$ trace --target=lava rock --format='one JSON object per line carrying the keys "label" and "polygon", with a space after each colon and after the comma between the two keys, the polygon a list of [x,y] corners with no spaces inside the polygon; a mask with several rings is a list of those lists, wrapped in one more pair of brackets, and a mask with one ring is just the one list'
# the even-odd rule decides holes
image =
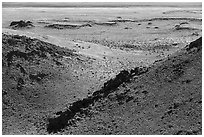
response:
{"label": "lava rock", "polygon": [[14,29],[27,28],[34,27],[33,23],[30,21],[25,21],[22,20],[18,21],[13,21],[10,23],[10,27]]}

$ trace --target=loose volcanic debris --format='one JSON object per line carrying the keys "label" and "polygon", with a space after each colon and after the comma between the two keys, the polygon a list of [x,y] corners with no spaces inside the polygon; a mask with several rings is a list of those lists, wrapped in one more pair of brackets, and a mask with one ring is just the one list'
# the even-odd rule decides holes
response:
{"label": "loose volcanic debris", "polygon": [[26,62],[29,63],[33,63],[36,65],[40,62],[38,61],[44,59],[49,60],[54,60],[54,62],[57,66],[62,65],[59,60],[64,56],[76,56],[73,52],[72,50],[67,49],[59,47],[56,46],[36,39],[32,39],[25,36],[13,35],[2,34],[2,42],[3,46],[2,47],[3,51],[2,56],[3,54],[2,62],[3,60],[3,67],[6,67],[8,72],[12,70],[13,71],[20,70],[20,74],[22,74],[23,75],[17,77],[17,90],[21,90],[28,80],[27,78],[28,78],[32,81],[40,82],[48,76],[50,75],[49,73],[45,72],[39,72],[41,71],[35,72],[28,72],[25,67]]}
{"label": "loose volcanic debris", "polygon": [[33,23],[30,21],[25,21],[21,20],[19,21],[13,21],[10,23],[10,27],[13,29],[27,28],[29,28],[34,27]]}
{"label": "loose volcanic debris", "polygon": [[[64,112],[60,111],[56,113],[60,117],[48,118],[48,122],[47,129],[48,133],[55,133],[61,130],[70,125],[73,125],[75,121],[80,119],[75,118],[76,114],[80,113],[86,116],[90,115],[89,114],[88,107],[101,99],[105,98],[122,84],[126,82],[129,82],[132,77],[141,75],[147,72],[149,68],[141,68],[137,67],[137,68],[131,70],[130,72],[125,70],[121,71],[115,78],[110,80],[105,83],[101,90],[94,92],[92,96],[75,102]],[[25,75],[29,74],[29,78],[34,81],[41,81],[41,79],[45,78],[48,74],[43,73],[39,72],[39,73],[30,74],[26,70],[22,65],[15,62],[16,58],[20,58],[24,60],[32,60],[37,57],[44,58],[48,58],[48,53],[53,57],[57,57],[52,60],[55,60],[62,57],[61,55],[72,55],[72,52],[65,52],[64,49],[60,50],[55,46],[51,44],[40,41],[36,39],[32,39],[22,36],[14,35],[12,36],[3,34],[3,37],[8,37],[3,39],[3,44],[8,43],[13,46],[18,45],[19,47],[17,48],[10,48],[7,53],[3,53],[3,57],[6,57],[8,66],[13,65],[20,69],[21,73]],[[192,49],[196,49],[198,51],[202,49],[202,37],[197,40],[189,44],[186,48],[187,51],[191,51]],[[183,74],[182,66],[188,63],[188,59],[180,64],[173,66],[175,69],[175,74],[179,76]],[[127,94],[121,94],[117,95],[117,99],[120,103],[123,98],[127,98],[126,102],[128,102],[135,97],[125,95]],[[25,84],[25,79],[19,77],[17,80],[17,90],[21,90]],[[196,131],[179,131],[174,134],[195,134]],[[173,108],[176,109],[178,106],[178,104],[174,104]],[[143,91],[144,95],[148,93],[147,91]],[[168,114],[172,113],[172,110],[167,112]],[[22,46],[24,48],[19,48]]]}
{"label": "loose volcanic debris", "polygon": [[45,76],[48,76],[48,74],[40,73],[36,74],[30,74],[29,77],[30,79],[38,82],[42,80]]}
{"label": "loose volcanic debris", "polygon": [[173,134],[176,135],[198,135],[200,131],[201,130],[191,131],[180,130],[175,133]]}
{"label": "loose volcanic debris", "polygon": [[47,56],[49,53],[52,57],[61,58],[62,58],[62,56],[73,56],[76,54],[72,53],[75,51],[65,48],[60,48],[52,44],[41,41],[36,39],[32,39],[25,36],[11,35],[9,35],[3,34],[3,39],[2,43],[5,44],[9,44],[15,46],[13,47],[18,46],[15,48],[10,48],[5,55],[5,56],[7,60],[8,66],[13,63],[12,62],[14,57],[22,58],[25,60],[32,60],[36,57],[44,58],[48,58]]}
{"label": "loose volcanic debris", "polygon": [[[165,78],[161,80],[168,82],[174,82],[174,81],[179,79],[185,72],[185,71],[188,67],[191,62],[191,58],[187,58],[189,59],[178,60],[180,59],[174,59],[172,60],[172,64],[171,66],[163,64],[161,67],[162,68],[155,71],[158,74],[164,74],[165,76]],[[192,42],[184,48],[189,52],[189,53],[194,50],[197,50],[197,52],[201,50],[202,48],[202,37],[201,37],[196,40]],[[189,81],[183,81],[183,83],[189,83]]]}
{"label": "loose volcanic debris", "polygon": [[55,133],[62,130],[63,129],[67,126],[74,124],[75,118],[74,118],[77,113],[83,114],[85,115],[89,115],[89,113],[85,109],[99,100],[105,98],[119,86],[123,83],[128,82],[129,82],[132,77],[141,75],[147,72],[148,70],[149,69],[145,67],[141,68],[137,67],[138,68],[133,69],[129,72],[125,70],[121,71],[115,78],[110,80],[105,83],[101,90],[94,92],[93,95],[83,99],[75,102],[64,112],[59,111],[61,112],[59,114],[60,116],[52,118],[48,118],[48,120],[47,129],[48,133]]}

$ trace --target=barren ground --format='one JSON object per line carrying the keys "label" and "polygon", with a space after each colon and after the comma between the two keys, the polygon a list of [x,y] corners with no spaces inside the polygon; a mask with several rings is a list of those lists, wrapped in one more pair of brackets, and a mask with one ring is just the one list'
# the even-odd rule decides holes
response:
{"label": "barren ground", "polygon": [[[197,39],[202,36],[202,20],[201,16],[202,10],[200,7],[139,7],[133,8],[13,8],[2,8],[3,27],[2,36],[2,104],[3,108],[2,119],[3,134],[202,134],[201,116],[202,100],[201,96],[202,52],[202,41]],[[35,27],[13,28],[9,26],[12,21],[18,21],[20,20],[28,20],[32,22]],[[191,49],[186,49],[191,42],[196,40],[197,40]]]}

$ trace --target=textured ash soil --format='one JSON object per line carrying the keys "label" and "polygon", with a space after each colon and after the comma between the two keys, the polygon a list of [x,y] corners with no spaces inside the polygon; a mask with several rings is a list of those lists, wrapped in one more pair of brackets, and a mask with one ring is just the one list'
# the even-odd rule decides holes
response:
{"label": "textured ash soil", "polygon": [[[202,38],[200,38],[192,43],[184,49],[170,57],[154,64],[150,67],[146,73],[140,76],[135,75],[128,80],[124,80],[114,91],[108,93],[105,98],[103,97],[97,101],[90,105],[85,107],[84,111],[75,116],[75,119],[69,123],[68,127],[57,134],[128,134],[151,135],[155,134],[176,135],[202,135],[202,67]],[[52,133],[56,133],[54,129]],[[106,90],[107,93],[110,90]]]}
{"label": "textured ash soil", "polygon": [[[113,77],[123,69],[124,69],[115,57],[111,57],[107,56],[107,59],[102,59],[103,55],[84,56],[88,53],[80,54],[75,50],[56,46],[47,42],[42,41],[38,39],[14,34],[2,33],[2,46],[3,56],[2,60],[3,64],[2,70],[3,82],[2,80],[3,90],[3,134],[46,134],[46,122],[48,118],[57,113],[66,109],[72,103],[80,99],[86,98],[86,97],[91,95],[96,90],[101,88],[104,82]],[[135,65],[139,65],[138,61]]]}
{"label": "textured ash soil", "polygon": [[[201,96],[201,77],[202,71],[201,66],[201,60],[202,54],[201,47],[202,43],[201,38],[197,40],[178,52],[164,60],[157,62],[148,68],[136,68],[129,71],[122,71],[114,78],[106,82],[102,88],[87,97],[83,97],[77,101],[75,98],[80,96],[75,93],[70,92],[80,88],[77,79],[73,75],[71,65],[86,67],[79,59],[79,55],[74,53],[74,50],[63,48],[35,39],[24,36],[3,34],[3,63],[3,79],[2,83],[3,87],[3,134],[45,134],[49,133],[70,134],[201,134],[202,125],[201,116],[202,101]],[[92,81],[98,78],[93,76],[85,79],[92,84],[97,85]],[[63,106],[69,102],[74,102],[67,108]],[[69,56],[73,60],[67,59]],[[72,90],[65,92],[68,89]]]}

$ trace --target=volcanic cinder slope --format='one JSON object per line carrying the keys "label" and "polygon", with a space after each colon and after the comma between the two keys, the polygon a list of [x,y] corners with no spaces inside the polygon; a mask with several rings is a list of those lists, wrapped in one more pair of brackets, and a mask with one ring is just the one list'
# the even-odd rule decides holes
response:
{"label": "volcanic cinder slope", "polygon": [[171,56],[161,61],[154,63],[145,74],[138,76],[134,76],[130,80],[125,82],[119,86],[107,96],[88,108],[89,116],[84,119],[80,122],[76,123],[75,127],[71,127],[64,130],[64,134],[138,134],[149,135],[156,134],[195,135],[202,134],[202,60],[202,38],[200,38],[195,41],[185,47],[185,48]]}
{"label": "volcanic cinder slope", "polygon": [[104,86],[100,91],[96,91],[91,97],[76,102],[64,112],[60,112],[58,117],[50,118],[48,124],[47,129],[49,133],[72,134],[142,134],[146,135],[157,134],[172,134],[181,135],[179,134],[193,135],[202,134],[202,87],[202,39],[201,37],[180,51],[169,57],[152,65],[149,69],[136,69],[131,71],[130,73],[126,72],[122,72],[114,79],[104,84]]}
{"label": "volcanic cinder slope", "polygon": [[[201,87],[202,61],[202,39],[200,38],[171,56],[158,62],[156,62],[148,68],[144,67],[137,67],[129,71],[123,70],[114,78],[107,81],[101,89],[97,90],[87,97],[78,100],[73,97],[75,94],[71,92],[66,92],[62,90],[69,89],[73,90],[80,87],[72,83],[77,83],[77,78],[74,78],[72,71],[72,65],[76,67],[85,66],[89,66],[79,61],[83,56],[76,54],[74,50],[58,47],[52,44],[24,36],[3,34],[2,78],[3,92],[2,91],[3,111],[3,134],[99,134],[201,134],[202,128],[201,107],[202,109]],[[67,108],[61,107],[68,102],[72,103]],[[89,80],[93,82],[94,78]]]}
{"label": "volcanic cinder slope", "polygon": [[201,92],[201,83],[202,65],[201,61],[202,53],[202,44],[201,40],[202,32],[202,5],[200,2],[198,8],[191,5],[186,7],[181,5],[176,4],[176,7],[156,7],[152,6],[148,7],[114,8],[28,8],[3,8],[2,21],[2,134],[108,134],[189,134],[201,134],[202,124],[201,110],[202,105]]}
{"label": "volcanic cinder slope", "polygon": [[[123,57],[124,51],[116,52],[119,50],[113,51],[106,47],[94,45],[89,43],[67,43],[60,47],[50,43],[49,39],[45,42],[44,38],[38,37],[34,34],[29,36],[30,33],[26,33],[19,31],[15,31],[5,30],[2,35],[2,91],[3,121],[2,119],[3,127],[3,134],[47,134],[47,121],[61,111],[65,111],[68,107],[78,100],[81,100],[92,94],[102,86],[104,82],[109,80],[120,72],[123,68],[117,58],[119,57]],[[137,57],[138,55],[130,53],[129,57]],[[132,62],[132,64],[138,66],[137,59],[136,63]],[[126,65],[128,67],[132,68],[130,65]],[[83,48],[75,48],[83,46]]]}

